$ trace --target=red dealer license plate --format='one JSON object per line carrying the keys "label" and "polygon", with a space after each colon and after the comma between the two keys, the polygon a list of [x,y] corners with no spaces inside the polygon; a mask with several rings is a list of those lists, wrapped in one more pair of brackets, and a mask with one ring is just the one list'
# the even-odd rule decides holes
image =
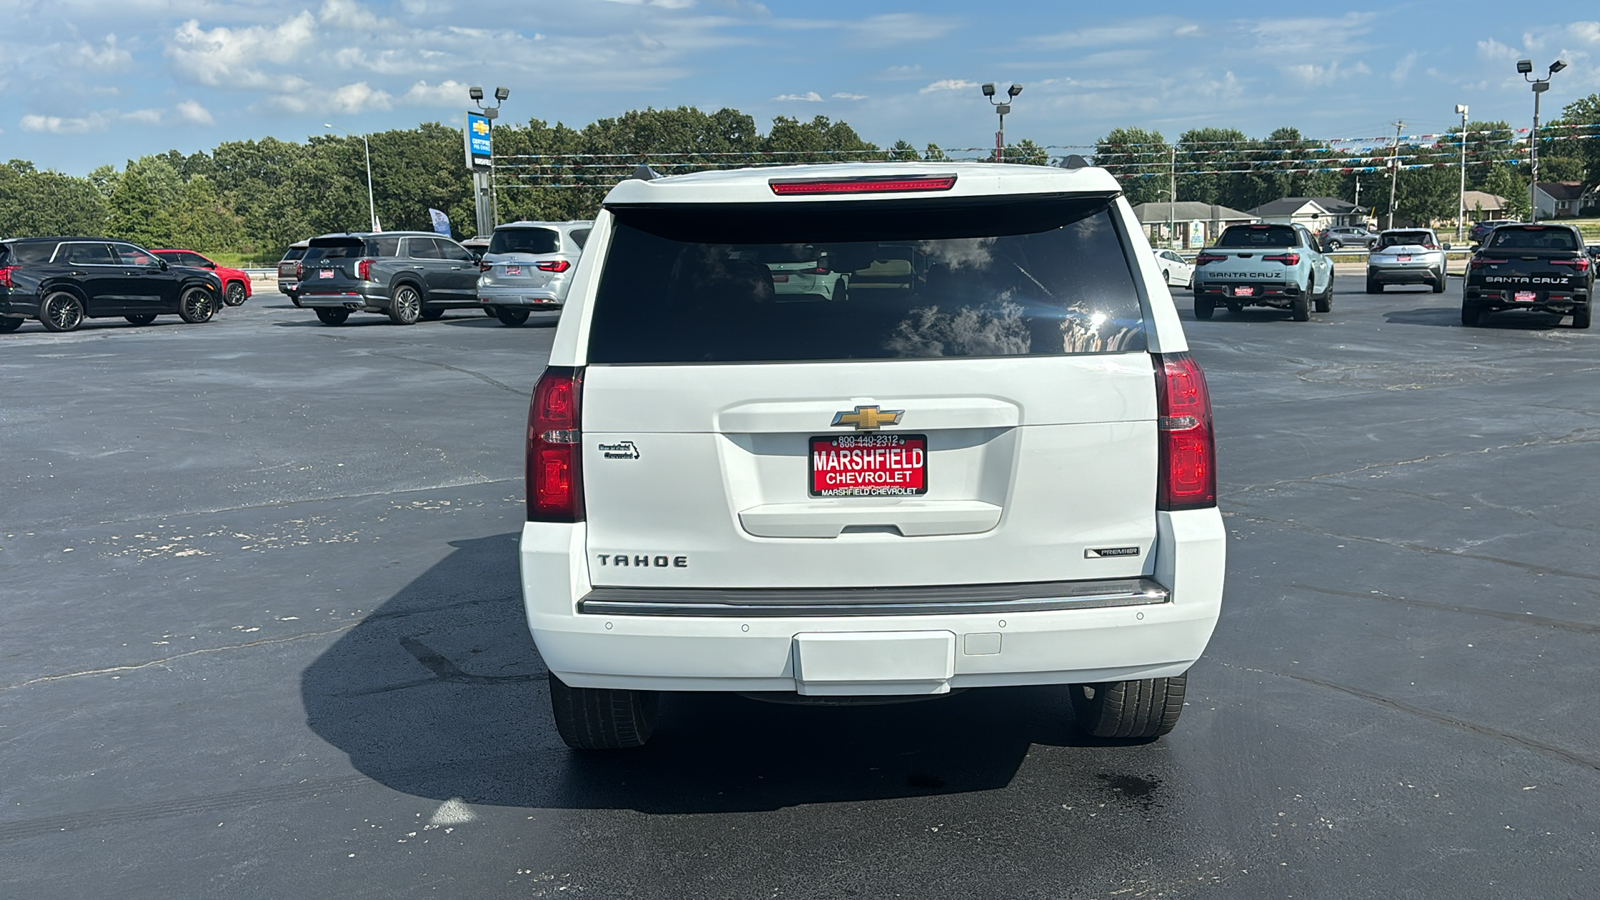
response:
{"label": "red dealer license plate", "polygon": [[1537,298],[1536,292],[1532,291],[1516,291],[1514,294],[1514,300],[1517,302],[1534,302]]}
{"label": "red dealer license plate", "polygon": [[810,437],[810,495],[819,497],[920,495],[927,492],[927,441],[925,435],[879,434]]}
{"label": "red dealer license plate", "polygon": [[1255,291],[1254,287],[1250,286],[1238,286],[1233,289],[1233,295],[1245,297],[1253,296]]}

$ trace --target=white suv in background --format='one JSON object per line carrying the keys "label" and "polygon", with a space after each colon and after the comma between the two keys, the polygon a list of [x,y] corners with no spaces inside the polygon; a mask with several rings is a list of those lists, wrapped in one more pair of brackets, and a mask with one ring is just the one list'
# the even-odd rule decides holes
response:
{"label": "white suv in background", "polygon": [[[1219,615],[1224,579],[1224,527],[1215,500],[1214,444],[1208,394],[1151,251],[1115,180],[1102,169],[942,163],[755,168],[625,181],[611,191],[595,224],[529,412],[527,517],[520,548],[525,613],[550,675],[551,701],[560,736],[579,750],[639,746],[652,734],[661,691],[731,691],[801,700],[888,699],[1006,685],[1066,684],[1078,723],[1096,736],[1153,738],[1172,730],[1182,708],[1187,671],[1204,650]],[[797,255],[829,290],[786,294],[774,277]]]}
{"label": "white suv in background", "polygon": [[479,262],[478,296],[486,311],[508,326],[521,326],[533,312],[559,313],[571,286],[571,278],[593,224],[588,221],[549,222],[519,221],[497,225]]}

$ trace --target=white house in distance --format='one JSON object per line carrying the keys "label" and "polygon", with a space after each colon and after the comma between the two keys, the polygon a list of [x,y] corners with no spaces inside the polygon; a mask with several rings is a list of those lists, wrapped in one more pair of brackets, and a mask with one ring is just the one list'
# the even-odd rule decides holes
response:
{"label": "white house in distance", "polygon": [[1583,183],[1574,181],[1563,182],[1541,182],[1536,184],[1534,195],[1539,219],[1545,219],[1579,216],[1584,194]]}
{"label": "white house in distance", "polygon": [[1249,211],[1263,222],[1278,224],[1296,224],[1304,226],[1314,232],[1329,227],[1364,225],[1367,219],[1366,209],[1344,200],[1327,197],[1287,197],[1269,202]]}
{"label": "white house in distance", "polygon": [[1199,249],[1214,240],[1226,226],[1236,224],[1253,224],[1258,220],[1255,216],[1224,206],[1193,201],[1180,201],[1175,203],[1153,202],[1136,205],[1131,209],[1153,245],[1160,247]]}
{"label": "white house in distance", "polygon": [[1505,218],[1506,200],[1502,197],[1482,191],[1468,190],[1462,196],[1462,203],[1467,221],[1480,221]]}

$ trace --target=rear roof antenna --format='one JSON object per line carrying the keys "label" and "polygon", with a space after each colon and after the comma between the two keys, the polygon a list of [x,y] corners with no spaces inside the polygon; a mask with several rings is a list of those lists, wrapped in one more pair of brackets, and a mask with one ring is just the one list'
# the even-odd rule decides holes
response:
{"label": "rear roof antenna", "polygon": [[1088,167],[1089,163],[1080,154],[1070,154],[1063,159],[1062,164],[1063,167],[1069,169],[1076,169]]}
{"label": "rear roof antenna", "polygon": [[629,178],[629,180],[636,180],[649,181],[657,179],[661,176],[657,173],[646,164],[639,164]]}

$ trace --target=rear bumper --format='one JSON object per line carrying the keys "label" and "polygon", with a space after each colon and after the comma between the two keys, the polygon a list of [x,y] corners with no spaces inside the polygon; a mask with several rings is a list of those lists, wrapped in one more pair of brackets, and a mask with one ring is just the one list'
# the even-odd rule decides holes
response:
{"label": "rear bumper", "polygon": [[478,299],[483,305],[558,310],[563,304],[558,295],[559,286],[547,288],[524,288],[501,286],[480,285],[478,289]]}
{"label": "rear bumper", "polygon": [[388,310],[389,298],[356,292],[340,292],[320,293],[302,292],[299,296],[301,306],[308,308],[342,308],[354,310]]}
{"label": "rear bumper", "polygon": [[1432,283],[1443,278],[1443,263],[1437,265],[1405,266],[1401,265],[1391,266],[1369,266],[1367,270],[1367,279],[1375,283],[1384,284],[1417,284]]}
{"label": "rear bumper", "polygon": [[281,279],[277,282],[278,292],[286,294],[294,294],[299,288],[299,282],[294,280],[287,280]]}
{"label": "rear bumper", "polygon": [[[1558,290],[1536,290],[1512,288],[1484,288],[1468,285],[1464,293],[1464,301],[1492,309],[1519,309],[1542,310],[1570,313],[1574,308],[1585,306],[1591,301],[1588,291]],[[1515,298],[1519,293],[1532,294],[1532,299],[1519,300]]]}
{"label": "rear bumper", "polygon": [[[1213,282],[1196,280],[1193,285],[1196,294],[1211,297],[1221,303],[1241,303],[1248,304],[1265,300],[1282,302],[1300,296],[1302,291],[1298,284],[1281,282]],[[1242,296],[1237,293],[1240,288],[1248,289],[1250,294]]]}
{"label": "rear bumper", "polygon": [[[524,603],[530,630],[548,668],[570,686],[679,691],[767,691],[850,695],[935,694],[966,687],[1101,682],[1177,675],[1188,669],[1204,650],[1220,613],[1225,555],[1222,516],[1215,509],[1158,514],[1157,550],[1145,579],[1069,583],[1076,587],[1051,590],[1044,586],[988,585],[885,589],[884,606],[866,612],[850,591],[597,589],[590,586],[585,559],[586,525],[525,524],[520,547]],[[917,602],[919,596],[934,605],[896,608],[895,603]],[[790,604],[766,600],[805,601],[803,611]],[[829,609],[827,593],[844,602]],[[684,603],[648,605],[663,598]]]}

